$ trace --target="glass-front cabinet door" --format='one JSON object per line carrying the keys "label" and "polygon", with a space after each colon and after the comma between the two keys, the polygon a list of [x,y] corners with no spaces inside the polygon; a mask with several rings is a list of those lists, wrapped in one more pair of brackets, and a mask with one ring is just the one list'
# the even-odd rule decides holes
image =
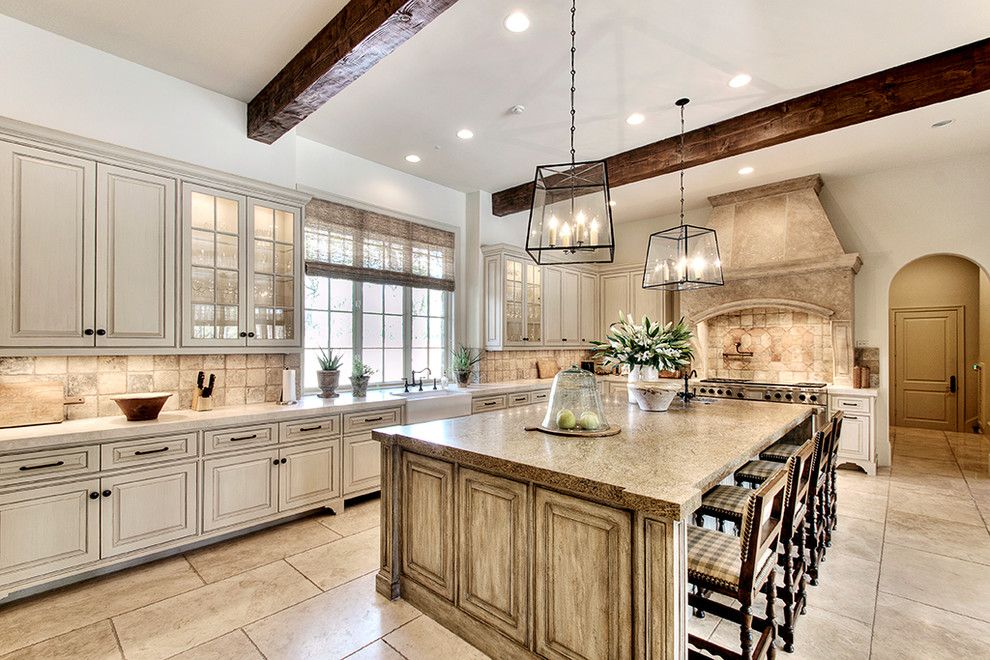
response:
{"label": "glass-front cabinet door", "polygon": [[299,233],[300,214],[299,209],[249,198],[248,220],[250,240],[249,252],[248,315],[248,344],[262,346],[298,345],[298,319],[300,287],[296,277],[299,252],[295,247]]}
{"label": "glass-front cabinet door", "polygon": [[539,344],[543,342],[542,333],[542,268],[534,264],[526,264],[526,333],[524,340],[529,343]]}
{"label": "glass-front cabinet door", "polygon": [[242,275],[245,271],[245,257],[242,243],[246,203],[245,197],[191,184],[183,184],[183,305],[183,344],[191,346],[243,346],[247,335],[243,309],[246,292],[246,284]]}
{"label": "glass-front cabinet door", "polygon": [[517,259],[505,258],[505,303],[504,307],[505,329],[504,344],[523,344],[526,330],[525,319],[525,297],[524,264]]}

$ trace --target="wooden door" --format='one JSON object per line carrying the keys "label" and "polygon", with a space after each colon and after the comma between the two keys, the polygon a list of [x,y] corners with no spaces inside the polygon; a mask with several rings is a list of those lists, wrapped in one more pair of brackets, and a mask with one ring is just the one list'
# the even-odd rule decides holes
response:
{"label": "wooden door", "polygon": [[326,502],[341,496],[340,439],[314,442],[279,450],[279,512]]}
{"label": "wooden door", "polygon": [[103,492],[101,520],[101,557],[106,558],[192,536],[197,533],[197,494],[196,463],[145,470],[129,474],[103,478],[100,485]]}
{"label": "wooden door", "polygon": [[358,492],[363,492],[379,488],[381,483],[381,447],[380,443],[372,439],[371,432],[357,434],[343,437],[344,456],[342,461],[343,467],[343,493],[347,495]]}
{"label": "wooden door", "polygon": [[203,502],[204,532],[258,519],[277,513],[279,503],[278,452],[275,448],[243,455],[204,460],[203,466]]}
{"label": "wooden door", "polygon": [[632,618],[632,588],[630,559],[631,519],[627,512],[538,488],[535,496],[534,631],[535,651],[542,657],[565,659],[627,658],[631,656]]}
{"label": "wooden door", "polygon": [[585,343],[602,338],[599,320],[598,281],[598,276],[587,274],[580,274],[580,300],[579,304],[580,316],[580,342]]}
{"label": "wooden door", "polygon": [[601,313],[602,333],[607,332],[612,324],[618,321],[620,311],[627,314],[632,312],[630,286],[630,279],[627,273],[613,275],[603,275],[600,280],[601,284],[600,294],[601,300]]}
{"label": "wooden door", "polygon": [[182,184],[182,230],[182,344],[186,346],[245,347],[248,334],[245,315],[246,288],[245,219],[246,197],[192,184]]}
{"label": "wooden door", "polygon": [[561,343],[564,337],[563,332],[562,314],[564,313],[562,297],[562,270],[552,267],[543,267],[542,272],[542,298],[543,328],[543,340],[546,345],[557,345]]}
{"label": "wooden door", "polygon": [[950,431],[958,430],[959,389],[964,386],[964,378],[960,377],[961,315],[958,308],[906,309],[893,311],[894,381],[894,416],[896,425]]}
{"label": "wooden door", "polygon": [[455,545],[453,464],[414,454],[402,452],[402,500],[401,505],[402,571],[404,575],[450,601],[454,601],[454,551]]}
{"label": "wooden door", "polygon": [[87,479],[59,485],[24,489],[0,496],[0,584],[7,584],[96,561],[100,556],[100,508],[99,479]]}
{"label": "wooden door", "polygon": [[94,162],[53,152],[0,142],[0,346],[76,347],[94,346],[95,334],[95,185],[96,167]]}
{"label": "wooden door", "polygon": [[527,486],[522,483],[461,468],[458,477],[459,504],[458,607],[485,623],[494,627],[521,644],[527,645],[529,602],[527,564],[529,555]]}
{"label": "wooden door", "polygon": [[97,198],[96,345],[112,347],[175,347],[175,277],[176,265],[175,236],[176,180],[100,163],[97,169]]}
{"label": "wooden door", "polygon": [[580,294],[579,289],[580,275],[574,271],[561,271],[560,302],[558,309],[562,339],[565,343],[572,344],[580,342]]}
{"label": "wooden door", "polygon": [[300,318],[301,284],[297,278],[302,271],[301,252],[298,247],[301,233],[299,208],[256,199],[248,199],[247,292],[246,310],[247,314],[248,346],[300,346]]}

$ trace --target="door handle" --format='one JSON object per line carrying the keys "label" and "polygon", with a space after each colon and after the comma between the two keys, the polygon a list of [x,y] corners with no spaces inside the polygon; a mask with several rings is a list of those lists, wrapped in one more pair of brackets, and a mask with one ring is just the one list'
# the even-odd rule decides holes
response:
{"label": "door handle", "polygon": [[957,393],[957,377],[954,375],[950,376],[949,383],[949,389],[950,393]]}

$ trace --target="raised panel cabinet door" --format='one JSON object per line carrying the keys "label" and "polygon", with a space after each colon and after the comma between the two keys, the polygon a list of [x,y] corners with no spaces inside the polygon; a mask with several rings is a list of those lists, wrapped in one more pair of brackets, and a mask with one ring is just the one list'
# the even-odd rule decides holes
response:
{"label": "raised panel cabinet door", "polygon": [[561,274],[560,297],[559,309],[562,340],[567,344],[573,344],[581,342],[580,333],[580,273],[563,270]]}
{"label": "raised panel cabinet door", "polygon": [[244,196],[193,184],[182,183],[181,279],[182,346],[246,347],[248,336],[246,313],[247,274],[246,208],[247,202]]}
{"label": "raised panel cabinet door", "polygon": [[356,492],[381,487],[381,454],[380,443],[373,439],[370,432],[351,436],[345,436],[343,441],[344,446],[343,469],[344,473],[343,484],[343,493],[347,495]]}
{"label": "raised panel cabinet door", "polygon": [[528,339],[526,335],[526,283],[525,279],[526,265],[520,260],[512,258],[505,258],[503,264],[503,284],[504,300],[503,304],[504,330],[503,344],[524,346]]}
{"label": "raised panel cabinet door", "polygon": [[450,601],[454,600],[454,553],[455,549],[453,464],[414,454],[402,452],[402,500],[401,505],[402,571],[404,575]]}
{"label": "raised panel cabinet door", "polygon": [[580,342],[585,343],[602,338],[599,320],[598,283],[598,276],[581,273],[580,280],[580,300],[579,304],[580,316]]}
{"label": "raised panel cabinet door", "polygon": [[545,267],[542,269],[543,287],[542,295],[543,327],[543,339],[545,345],[556,345],[562,343],[563,337],[563,326],[562,315],[564,311],[562,305],[562,272],[559,268]]}
{"label": "raised panel cabinet door", "polygon": [[871,418],[866,416],[850,415],[846,414],[843,419],[841,433],[839,439],[838,453],[840,457],[870,460],[869,451],[869,439]]}
{"label": "raised panel cabinet door", "polygon": [[279,501],[278,451],[273,449],[244,455],[210,459],[203,461],[203,531],[209,531],[262,518],[277,513]]}
{"label": "raised panel cabinet door", "polygon": [[301,288],[302,259],[300,247],[301,225],[301,212],[300,208],[252,198],[247,199],[247,290],[246,309],[249,346],[291,347],[301,345]]}
{"label": "raised panel cabinet door", "polygon": [[94,162],[53,152],[0,142],[0,346],[76,347],[94,346],[95,334],[95,188],[96,166]]}
{"label": "raised panel cabinet door", "polygon": [[0,496],[0,587],[31,578],[95,561],[100,558],[100,512],[99,479],[89,479],[53,486],[24,489]]}
{"label": "raised panel cabinet door", "polygon": [[503,339],[503,316],[504,308],[502,267],[500,256],[487,256],[484,260],[485,294],[485,334],[486,348],[497,349],[501,347]]}
{"label": "raised panel cabinet door", "polygon": [[638,273],[630,274],[631,282],[631,290],[633,294],[633,307],[632,312],[638,324],[645,315],[650,318],[651,322],[666,323],[664,311],[664,293],[657,289],[644,289]]}
{"label": "raised panel cabinet door", "polygon": [[529,602],[527,563],[529,543],[528,528],[527,486],[522,483],[461,468],[458,477],[459,542],[458,551],[458,607],[522,644],[527,645]]}
{"label": "raised panel cabinet door", "polygon": [[534,637],[536,653],[543,657],[572,659],[627,658],[631,656],[631,518],[627,512],[538,488],[535,496],[534,581]]}
{"label": "raised panel cabinet door", "polygon": [[102,479],[101,556],[106,558],[195,535],[197,531],[197,465],[193,463],[141,471]]}
{"label": "raised panel cabinet door", "polygon": [[176,181],[172,179],[99,163],[97,170],[97,198],[96,345],[114,347],[171,347],[175,345],[176,197]]}
{"label": "raised panel cabinet door", "polygon": [[309,505],[322,503],[340,496],[340,439],[334,439],[279,450],[279,511],[285,511]]}
{"label": "raised panel cabinet door", "polygon": [[601,284],[600,294],[601,298],[601,314],[602,334],[607,333],[611,325],[618,321],[620,311],[627,314],[632,312],[632,296],[630,290],[630,276],[624,273],[616,275],[603,275],[600,280]]}

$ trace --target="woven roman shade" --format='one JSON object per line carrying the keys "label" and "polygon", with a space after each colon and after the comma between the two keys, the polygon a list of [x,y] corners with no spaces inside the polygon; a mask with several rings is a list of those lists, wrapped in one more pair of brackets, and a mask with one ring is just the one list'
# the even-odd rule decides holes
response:
{"label": "woven roman shade", "polygon": [[377,213],[315,198],[306,207],[305,238],[306,274],[367,282],[454,291],[454,233]]}

